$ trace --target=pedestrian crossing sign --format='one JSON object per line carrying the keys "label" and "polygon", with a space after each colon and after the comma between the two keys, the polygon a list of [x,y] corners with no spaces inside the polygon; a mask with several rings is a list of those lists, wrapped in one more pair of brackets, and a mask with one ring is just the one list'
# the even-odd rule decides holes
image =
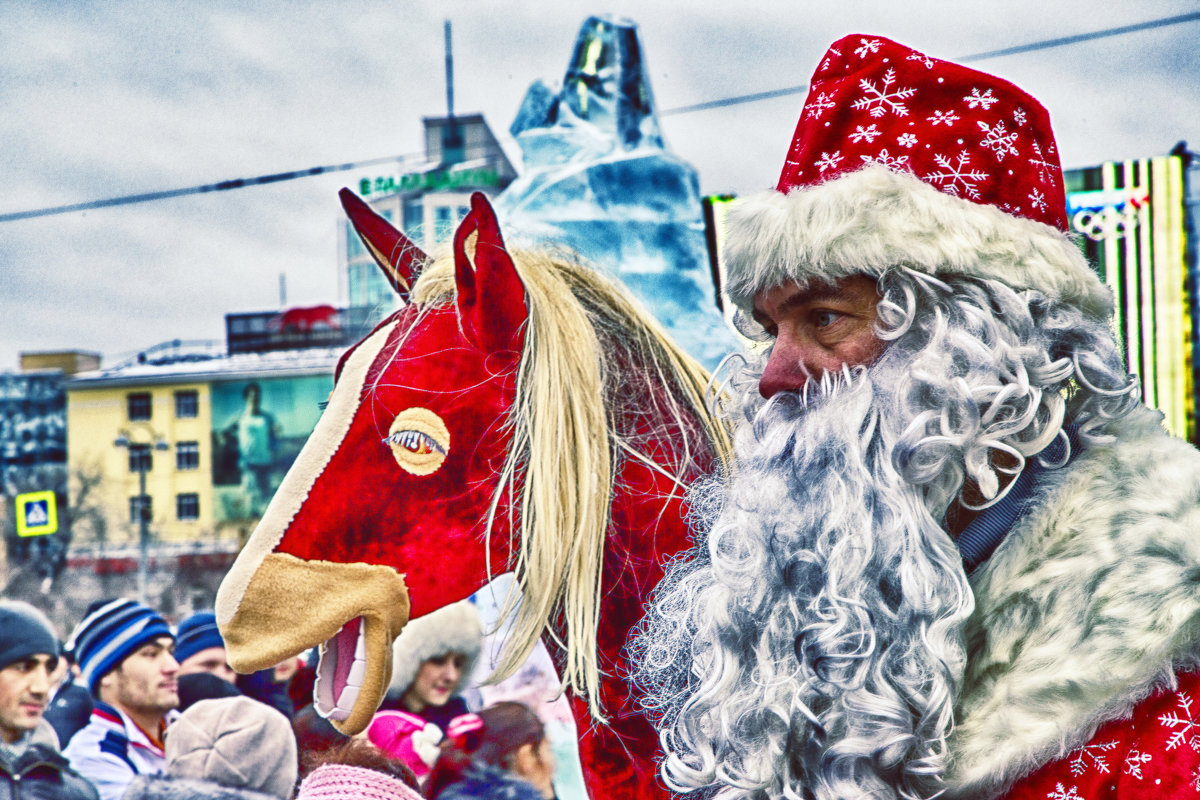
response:
{"label": "pedestrian crossing sign", "polygon": [[42,491],[20,494],[15,497],[18,537],[28,537],[55,533],[58,529],[56,499],[54,491]]}

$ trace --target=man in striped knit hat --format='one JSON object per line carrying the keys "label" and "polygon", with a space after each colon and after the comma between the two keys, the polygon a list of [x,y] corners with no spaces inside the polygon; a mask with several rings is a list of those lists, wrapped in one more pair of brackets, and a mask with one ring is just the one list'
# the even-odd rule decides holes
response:
{"label": "man in striped knit hat", "polygon": [[163,741],[165,729],[177,714],[179,666],[173,655],[174,637],[165,620],[151,608],[128,598],[94,602],[74,632],[67,647],[74,652],[84,681],[96,700],[90,723],[72,738],[64,754],[74,769],[95,783],[102,800],[119,800],[136,774],[161,774],[165,767]]}

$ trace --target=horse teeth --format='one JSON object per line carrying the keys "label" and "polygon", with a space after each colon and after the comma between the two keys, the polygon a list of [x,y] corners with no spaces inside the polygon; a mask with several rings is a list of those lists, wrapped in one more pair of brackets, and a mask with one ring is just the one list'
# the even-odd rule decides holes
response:
{"label": "horse teeth", "polygon": [[348,717],[358,699],[360,688],[351,684],[347,684],[342,691],[338,699],[337,706],[331,714],[329,718],[341,721]]}
{"label": "horse teeth", "polygon": [[356,660],[365,660],[366,656],[365,635],[364,628],[360,627],[356,643],[355,654],[354,656]]}
{"label": "horse teeth", "polygon": [[351,668],[347,678],[347,684],[350,686],[360,687],[363,685],[366,669],[366,665],[365,661],[356,659]]}

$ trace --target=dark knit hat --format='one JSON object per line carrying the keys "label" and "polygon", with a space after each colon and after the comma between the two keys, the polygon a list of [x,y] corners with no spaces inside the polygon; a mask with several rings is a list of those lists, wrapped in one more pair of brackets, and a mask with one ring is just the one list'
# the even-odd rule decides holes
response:
{"label": "dark knit hat", "polygon": [[33,606],[22,601],[2,600],[0,604],[0,670],[10,665],[34,655],[45,654],[57,657],[59,653],[59,644],[50,622],[43,613]]}
{"label": "dark knit hat", "polygon": [[217,626],[214,611],[208,610],[198,612],[186,618],[177,626],[175,652],[175,657],[181,664],[193,655],[203,650],[214,647],[224,648],[225,644]]}
{"label": "dark knit hat", "polygon": [[72,650],[88,689],[95,695],[100,679],[140,647],[162,636],[174,637],[164,618],[148,606],[130,599],[119,598],[94,603],[90,606],[68,642],[68,649]]}

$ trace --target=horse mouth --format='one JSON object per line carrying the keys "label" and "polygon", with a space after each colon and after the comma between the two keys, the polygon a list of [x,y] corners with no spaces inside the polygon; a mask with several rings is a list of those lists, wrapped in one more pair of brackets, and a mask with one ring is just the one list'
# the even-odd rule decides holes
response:
{"label": "horse mouth", "polygon": [[[368,697],[363,697],[363,688],[367,667],[367,654],[364,618],[356,617],[341,628],[336,635],[320,646],[314,693],[315,708],[320,715],[336,722],[343,722],[350,717],[360,699],[370,701]],[[378,707],[378,698],[373,706]]]}
{"label": "horse mouth", "polygon": [[[283,660],[321,645],[314,696],[316,711],[330,720],[339,731],[352,736],[368,726],[389,685],[392,668],[392,643],[408,620],[409,602],[403,576],[390,567],[369,564],[306,561],[284,553],[271,553],[263,558],[239,597],[233,594],[218,597],[218,615],[230,665],[239,672],[247,673],[271,667]],[[303,610],[293,604],[296,597],[304,598]]]}

